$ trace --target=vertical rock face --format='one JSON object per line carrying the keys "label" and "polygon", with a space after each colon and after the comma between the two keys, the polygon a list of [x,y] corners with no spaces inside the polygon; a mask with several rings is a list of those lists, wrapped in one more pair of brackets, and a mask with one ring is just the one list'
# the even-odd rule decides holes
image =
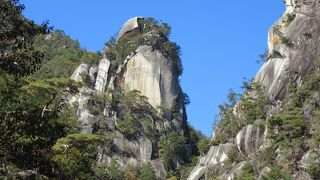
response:
{"label": "vertical rock face", "polygon": [[165,58],[161,52],[157,50],[153,50],[151,46],[142,46],[137,53],[128,62],[124,73],[122,78],[123,86],[129,90],[137,90],[141,92],[141,94],[147,97],[151,105],[156,108],[158,106],[163,106],[170,109],[175,102],[180,93],[180,89],[178,80],[178,76],[174,72],[173,63],[169,59]]}
{"label": "vertical rock face", "polygon": [[262,67],[256,76],[255,80],[263,84],[266,88],[267,93],[271,100],[281,99],[288,93],[288,82],[292,80],[296,82],[302,80],[304,75],[314,67],[314,62],[318,60],[320,53],[320,11],[319,1],[315,0],[287,0],[285,1],[287,9],[280,20],[279,20],[270,28],[269,33],[268,43],[270,56],[268,61]]}
{"label": "vertical rock face", "polygon": [[[304,82],[310,71],[314,70],[316,62],[320,60],[320,1],[316,0],[283,0],[286,6],[286,10],[282,16],[269,30],[268,42],[269,54],[268,58],[257,74],[254,81],[263,86],[271,104],[265,107],[266,116],[272,116],[281,112],[285,107],[285,103],[290,104],[290,102],[284,101],[284,97],[289,95],[289,87],[291,82],[299,85]],[[274,144],[273,139],[269,139],[267,135],[268,131],[266,125],[241,124],[245,117],[239,112],[234,109],[233,114],[234,119],[243,120],[239,123],[242,128],[237,134],[236,137],[232,137],[223,142],[229,142],[230,146],[236,146],[236,153],[240,154],[244,159],[250,159],[250,161],[244,162],[233,162],[230,166],[222,162],[210,165],[206,162],[216,162],[216,159],[234,159],[234,152],[230,151],[230,158],[228,152],[220,153],[212,156],[212,150],[224,145],[212,146],[207,155],[201,158],[199,162],[189,176],[188,180],[209,179],[206,174],[211,174],[222,179],[237,179],[245,165],[246,162],[252,166],[254,173],[251,174],[258,179],[263,179],[262,176],[271,171],[271,167],[267,167],[257,160],[265,161],[260,159],[264,150]],[[308,143],[301,139],[302,152],[294,157],[293,170],[291,174],[294,179],[311,179],[309,174],[305,171],[311,158],[314,160],[316,156],[312,155],[311,150],[308,151]],[[310,94],[308,103],[303,105],[304,115],[304,121],[312,116],[312,112],[318,107],[318,92]],[[276,160],[286,159],[287,156],[281,152],[281,148],[279,148],[272,153],[278,154]],[[264,117],[262,121],[267,124],[268,118]],[[278,134],[277,130],[270,132]],[[262,122],[257,119],[253,122]],[[235,107],[240,104],[239,101]],[[219,135],[214,133],[216,137]],[[260,167],[261,165],[266,167]]]}
{"label": "vertical rock face", "polygon": [[221,144],[218,146],[211,146],[206,156],[202,157],[197,165],[190,174],[188,178],[188,180],[197,180],[204,176],[208,169],[214,167],[214,166],[218,166],[224,163],[224,162],[228,157],[227,158],[227,153],[231,145],[232,144]]}
{"label": "vertical rock face", "polygon": [[110,66],[110,62],[107,58],[103,58],[100,62],[98,68],[98,72],[95,85],[95,90],[97,90],[99,92],[104,92],[107,84],[108,78],[108,71]]}
{"label": "vertical rock face", "polygon": [[[176,72],[174,62],[162,52],[151,45],[141,45],[124,59],[108,59],[106,53],[100,61],[98,66],[96,67],[85,64],[81,64],[75,71],[71,78],[77,81],[82,81],[84,77],[89,77],[90,83],[81,88],[81,92],[77,95],[70,98],[69,103],[76,102],[78,105],[77,115],[82,129],[82,133],[94,133],[101,122],[107,125],[106,131],[111,134],[113,150],[110,154],[104,152],[104,148],[102,146],[98,158],[100,163],[110,163],[113,159],[124,168],[129,164],[140,165],[138,164],[150,162],[156,171],[157,176],[161,179],[165,179],[167,173],[162,162],[158,157],[154,157],[158,150],[154,148],[158,146],[158,142],[141,132],[136,137],[132,138],[127,137],[117,129],[117,125],[122,119],[121,114],[107,106],[103,107],[103,117],[94,113],[89,107],[94,106],[99,107],[103,105],[97,102],[92,96],[102,94],[110,89],[121,89],[128,92],[134,90],[139,91],[141,95],[146,97],[150,107],[154,109],[154,113],[158,111],[158,107],[165,109],[164,114],[159,122],[152,121],[153,125],[152,130],[159,132],[164,128],[173,130],[183,135],[185,131],[186,116],[184,104],[184,96],[179,83],[179,74]],[[124,38],[134,38],[142,34],[139,20],[144,18],[136,17],[127,21],[121,29],[117,38],[116,44]],[[175,111],[174,117],[172,110],[173,106]],[[106,51],[111,50],[106,47]],[[141,112],[146,110],[142,108]]]}
{"label": "vertical rock face", "polygon": [[258,149],[261,144],[265,142],[266,135],[267,131],[266,127],[264,125],[256,126],[252,125],[248,125],[245,127],[237,134],[236,139],[236,143],[239,150],[242,154],[247,155],[248,155]]}

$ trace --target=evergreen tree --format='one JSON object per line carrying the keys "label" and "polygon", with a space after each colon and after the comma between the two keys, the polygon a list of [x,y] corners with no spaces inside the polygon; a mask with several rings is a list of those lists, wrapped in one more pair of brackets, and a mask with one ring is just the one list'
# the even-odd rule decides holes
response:
{"label": "evergreen tree", "polygon": [[[3,165],[1,176],[11,176],[8,171],[7,166],[12,164],[21,171],[26,170],[35,170],[36,173],[51,174],[50,148],[60,138],[66,135],[66,129],[67,121],[58,118],[64,103],[62,97],[63,94],[69,92],[75,92],[77,88],[71,80],[65,79],[38,80],[28,77],[38,69],[44,56],[42,52],[34,49],[33,39],[36,35],[48,33],[50,29],[47,22],[40,26],[22,16],[23,5],[19,4],[19,0],[0,0],[0,131],[1,135],[0,140],[0,161]],[[64,89],[70,89],[66,92]]]}

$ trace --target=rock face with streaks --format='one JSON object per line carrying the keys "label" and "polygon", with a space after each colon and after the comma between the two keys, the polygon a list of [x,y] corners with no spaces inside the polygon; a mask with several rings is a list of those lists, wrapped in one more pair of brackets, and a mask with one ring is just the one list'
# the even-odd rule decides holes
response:
{"label": "rock face with streaks", "polygon": [[320,26],[319,22],[320,14],[319,1],[313,0],[301,1],[303,0],[286,0],[286,11],[282,17],[270,28],[268,41],[269,51],[269,59],[262,67],[256,76],[255,80],[263,84],[266,88],[267,94],[272,100],[281,99],[288,93],[288,84],[292,79],[297,82],[301,81],[306,73],[314,67],[314,62],[318,60],[320,53]]}
{"label": "rock face with streaks", "polygon": [[218,146],[211,146],[206,156],[202,157],[197,165],[190,174],[188,178],[188,180],[190,180],[199,179],[205,175],[209,168],[216,166],[220,166],[223,165],[224,161],[228,158],[227,153],[231,145],[232,144],[221,144]]}
{"label": "rock face with streaks", "polygon": [[267,131],[266,127],[263,125],[252,125],[250,124],[246,126],[239,132],[238,133],[236,137],[236,144],[240,152],[245,155],[248,155],[253,152],[257,149],[259,149],[260,145],[261,145],[265,142]]}
{"label": "rock face with streaks", "polygon": [[[160,44],[170,40],[158,31],[147,32],[143,28],[147,25],[141,26],[142,17],[135,17],[127,21],[121,29],[113,47],[113,53],[110,47],[106,47],[103,57],[97,66],[82,64],[76,69],[71,78],[76,81],[81,81],[84,85],[80,90],[79,94],[69,98],[69,104],[77,104],[77,114],[82,133],[95,133],[101,130],[102,124],[107,135],[112,138],[111,151],[104,147],[100,147],[98,158],[98,163],[107,164],[114,160],[123,168],[131,164],[138,166],[145,163],[150,163],[154,168],[159,179],[165,179],[167,175],[165,167],[158,153],[158,142],[161,135],[160,132],[164,129],[170,130],[184,136],[186,131],[186,116],[184,104],[184,95],[179,84],[179,74],[176,70],[176,65],[173,59],[167,56]],[[111,98],[115,98],[115,94],[107,94],[111,91],[118,91],[120,90],[128,93],[134,91],[138,91],[142,97],[146,98],[148,104],[146,109],[135,109],[133,113],[140,113],[138,123],[140,127],[139,132],[135,137],[129,136],[119,130],[119,124],[126,117],[120,106],[115,110],[114,104],[108,104],[96,98],[102,96]],[[119,55],[122,50],[128,47],[118,47],[120,46],[133,45],[135,38],[144,37],[145,43],[139,45],[128,53],[124,58]],[[157,42],[157,48],[150,41],[146,39],[154,37],[161,38],[162,42]],[[174,163],[183,163],[183,158],[175,155]],[[147,133],[142,130],[149,127],[153,132],[154,136],[150,136],[150,129]],[[155,28],[158,24],[154,24],[151,28]],[[146,119],[149,119],[149,124],[146,124]],[[102,108],[103,112],[99,112]]]}
{"label": "rock face with streaks", "polygon": [[95,83],[95,90],[97,90],[99,92],[104,92],[107,85],[108,77],[108,73],[110,65],[110,61],[106,58],[103,58],[100,62],[98,68],[98,72],[97,77]]}
{"label": "rock face with streaks", "polygon": [[[264,179],[271,174],[277,179],[288,177],[295,179],[317,179],[319,171],[314,169],[320,168],[318,151],[319,143],[309,136],[314,136],[318,129],[317,122],[319,118],[314,116],[319,112],[319,89],[316,85],[319,74],[320,48],[320,0],[284,0],[286,10],[280,19],[270,28],[268,36],[268,56],[252,82],[263,88],[262,95],[257,95],[255,90],[248,88],[238,102],[228,108],[224,115],[230,119],[222,122],[217,131],[213,133],[212,140],[215,144],[206,155],[202,157],[189,175],[188,180],[209,179],[244,179]],[[254,109],[256,105],[249,107],[250,103],[258,101],[259,96],[265,96],[267,100],[262,108],[264,115],[254,116],[255,111],[245,111],[248,108]],[[287,135],[294,133],[295,129],[303,129],[293,142],[294,138]],[[302,98],[302,92],[308,92],[298,104],[295,98]],[[225,136],[219,136],[219,133],[224,133],[224,127],[229,134]],[[221,150],[227,142],[229,147],[237,147]],[[290,144],[296,148],[287,148],[285,144]],[[270,162],[266,161],[265,156],[271,158]],[[230,127],[235,130],[230,133]],[[283,128],[287,128],[285,133]],[[314,165],[311,169],[310,164]]]}

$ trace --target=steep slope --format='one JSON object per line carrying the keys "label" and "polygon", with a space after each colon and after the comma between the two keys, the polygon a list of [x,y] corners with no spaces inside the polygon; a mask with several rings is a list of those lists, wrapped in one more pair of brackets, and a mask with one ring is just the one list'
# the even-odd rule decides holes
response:
{"label": "steep slope", "polygon": [[103,56],[98,66],[94,66],[87,64],[81,64],[74,72],[71,78],[76,81],[81,81],[84,85],[77,95],[68,97],[69,104],[77,109],[77,115],[81,131],[85,134],[101,134],[108,139],[108,143],[99,147],[98,164],[107,166],[115,162],[123,169],[131,165],[140,166],[146,163],[151,163],[158,178],[163,179],[167,178],[167,170],[174,170],[178,164],[185,164],[193,152],[190,145],[189,136],[189,128],[186,121],[185,104],[185,96],[181,89],[178,78],[182,71],[179,55],[179,48],[176,44],[169,41],[168,36],[171,27],[164,23],[159,23],[152,19],[145,19],[141,17],[136,17],[127,21],[121,29],[117,38],[112,38],[106,44]]}
{"label": "steep slope", "polygon": [[320,174],[319,138],[317,138],[319,130],[319,90],[320,30],[320,2],[315,0],[285,0],[286,10],[282,17],[270,28],[268,41],[269,49],[265,62],[251,83],[245,83],[246,90],[238,101],[236,94],[230,94],[229,102],[221,106],[220,121],[216,127],[212,142],[212,146],[206,155],[202,157],[189,176],[189,180],[202,179],[309,179],[318,179]]}

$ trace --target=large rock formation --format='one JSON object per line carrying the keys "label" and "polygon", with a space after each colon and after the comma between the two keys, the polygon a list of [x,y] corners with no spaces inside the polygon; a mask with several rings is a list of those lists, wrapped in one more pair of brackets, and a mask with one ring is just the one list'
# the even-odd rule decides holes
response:
{"label": "large rock formation", "polygon": [[314,62],[319,59],[320,51],[320,23],[319,25],[320,12],[319,1],[313,0],[304,1],[300,0],[286,0],[286,10],[282,17],[270,28],[268,41],[269,51],[269,59],[262,67],[256,76],[256,80],[265,86],[267,93],[271,100],[282,99],[288,92],[288,85],[291,80],[298,82],[302,80],[304,75],[314,67]]}
{"label": "large rock formation", "polygon": [[[174,131],[184,136],[186,124],[186,116],[184,104],[184,95],[179,84],[179,75],[176,71],[174,62],[160,50],[145,42],[123,59],[109,59],[107,54],[110,53],[110,47],[105,48],[104,56],[97,67],[85,64],[81,64],[75,71],[71,78],[77,81],[83,81],[84,87],[80,88],[80,93],[74,96],[69,98],[69,103],[72,104],[76,103],[78,119],[83,133],[95,133],[102,124],[106,124],[106,131],[112,138],[112,152],[107,153],[105,147],[100,147],[98,162],[107,164],[114,160],[123,168],[130,164],[137,165],[150,162],[156,171],[156,175],[161,179],[165,179],[167,173],[162,162],[159,158],[158,149],[158,140],[152,139],[142,131],[135,137],[129,137],[119,131],[117,127],[119,121],[121,121],[123,114],[107,106],[102,107],[104,116],[100,117],[102,113],[91,112],[90,106],[102,106],[92,96],[103,94],[107,91],[120,89],[126,92],[134,90],[139,91],[141,95],[146,97],[152,111],[158,113],[163,113],[163,117],[153,118],[154,115],[146,114],[146,118],[151,118],[153,131],[159,132],[165,129]],[[127,21],[121,29],[117,38],[116,44],[124,37],[129,38],[128,43],[132,43],[129,39],[146,33],[148,37],[153,35],[160,36],[157,32],[153,31],[152,34],[148,32],[142,32],[143,27],[140,27],[140,21],[143,17],[136,17]],[[145,113],[146,109],[141,109],[141,113]],[[156,132],[156,137],[152,138],[159,138]],[[180,161],[182,158],[175,158]],[[163,38],[168,41],[166,37]]]}
{"label": "large rock formation", "polygon": [[[228,157],[228,152],[215,154],[218,156],[212,156],[212,150],[222,146],[223,144],[212,146],[207,155],[201,158],[199,162],[189,176],[188,180],[209,179],[212,177],[220,179],[236,179],[241,173],[246,164],[252,165],[252,176],[259,179],[272,170],[271,165],[267,166],[261,162],[266,149],[272,150],[275,156],[274,163],[278,168],[287,169],[293,179],[312,179],[311,175],[306,171],[312,159],[318,163],[319,156],[314,154],[314,149],[308,150],[315,146],[306,134],[312,134],[314,130],[311,128],[305,133],[301,139],[296,140],[298,145],[299,153],[295,150],[282,148],[286,143],[281,144],[287,137],[283,140],[269,138],[276,137],[281,130],[274,124],[275,129],[267,127],[269,118],[280,113],[285,109],[289,112],[294,112],[289,107],[301,108],[302,117],[294,113],[293,115],[283,114],[274,120],[280,120],[280,126],[285,120],[290,121],[294,121],[294,116],[298,116],[311,126],[316,122],[313,112],[319,108],[319,93],[312,91],[308,95],[307,100],[297,107],[293,102],[292,92],[289,87],[301,87],[307,79],[311,72],[319,73],[316,65],[320,59],[320,1],[316,0],[285,0],[286,10],[282,16],[269,30],[268,44],[269,48],[268,57],[254,79],[254,82],[262,86],[265,94],[269,100],[264,108],[265,114],[262,120],[258,117],[257,119],[248,121],[241,109],[246,109],[240,101],[235,106],[231,106],[231,122],[241,120],[238,124],[241,128],[233,133],[237,135],[226,140],[230,145],[237,147],[238,153],[242,157],[230,165],[223,161],[209,166],[207,162],[215,161],[219,159],[227,160],[235,157]],[[249,98],[249,102],[255,101],[258,97],[255,91],[248,89],[243,96],[244,100]],[[214,141],[220,131],[222,134],[223,128],[214,133]],[[234,156],[234,150],[230,152],[230,156]],[[292,127],[286,131],[290,131],[296,127]],[[284,134],[289,134],[292,132],[284,132]],[[249,122],[249,124],[243,124],[243,122]],[[285,118],[292,116],[289,120]],[[214,176],[209,177],[210,173]]]}

